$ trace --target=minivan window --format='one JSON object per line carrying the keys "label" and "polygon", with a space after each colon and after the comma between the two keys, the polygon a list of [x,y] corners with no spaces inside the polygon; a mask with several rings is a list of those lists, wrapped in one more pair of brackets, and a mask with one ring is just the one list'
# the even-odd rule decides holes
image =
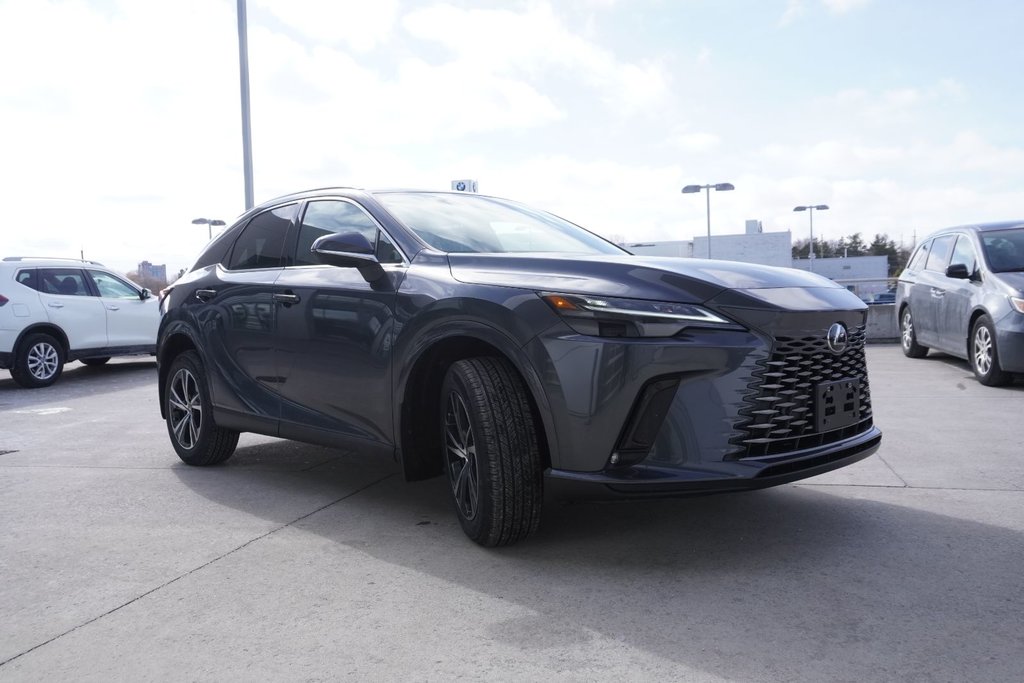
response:
{"label": "minivan window", "polygon": [[945,235],[937,237],[932,241],[931,252],[928,257],[925,267],[928,270],[944,272],[952,246],[955,235]]}
{"label": "minivan window", "polygon": [[250,221],[236,241],[228,265],[228,270],[241,270],[284,267],[283,249],[288,229],[296,211],[296,205],[291,204],[266,211],[257,215]]}
{"label": "minivan window", "polygon": [[926,241],[918,247],[907,266],[907,270],[912,271],[920,270],[923,266],[929,252],[930,245],[930,241]]}
{"label": "minivan window", "polygon": [[977,266],[977,261],[975,249],[970,239],[967,235],[959,235],[954,246],[953,254],[949,264],[963,264],[967,266],[968,273],[975,273]]}

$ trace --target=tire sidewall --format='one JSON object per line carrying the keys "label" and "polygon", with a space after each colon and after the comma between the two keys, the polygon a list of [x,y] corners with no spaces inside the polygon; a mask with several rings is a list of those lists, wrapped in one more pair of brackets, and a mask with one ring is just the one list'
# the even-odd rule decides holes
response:
{"label": "tire sidewall", "polygon": [[[457,362],[448,372],[442,385],[440,418],[439,425],[441,436],[444,475],[447,483],[448,497],[456,511],[456,515],[465,533],[472,538],[478,538],[482,532],[484,521],[493,504],[490,469],[487,465],[490,455],[478,414],[478,405],[467,385],[466,378]],[[467,519],[463,514],[455,497],[451,472],[448,461],[447,444],[445,431],[448,405],[452,392],[460,396],[466,407],[476,446],[477,488],[477,509],[473,519]]]}

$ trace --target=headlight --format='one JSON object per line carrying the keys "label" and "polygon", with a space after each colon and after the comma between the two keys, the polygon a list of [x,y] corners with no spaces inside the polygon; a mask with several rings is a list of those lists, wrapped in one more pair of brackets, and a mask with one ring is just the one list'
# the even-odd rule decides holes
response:
{"label": "headlight", "polygon": [[708,327],[734,329],[743,329],[736,324],[702,307],[690,304],[567,294],[540,293],[541,298],[559,314],[572,329],[581,334],[606,337],[670,337],[689,327]]}
{"label": "headlight", "polygon": [[1017,312],[1024,313],[1024,299],[1016,297],[1010,296],[1009,299],[1011,305]]}

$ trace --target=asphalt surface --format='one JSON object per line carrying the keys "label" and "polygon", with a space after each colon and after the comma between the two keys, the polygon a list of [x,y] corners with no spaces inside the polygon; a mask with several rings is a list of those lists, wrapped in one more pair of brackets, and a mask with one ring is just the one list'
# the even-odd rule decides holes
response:
{"label": "asphalt surface", "polygon": [[950,358],[904,359],[897,346],[872,346],[868,353],[876,420],[886,435],[880,452],[859,464],[811,480],[757,492],[680,500],[549,505],[537,536],[510,548],[486,551],[463,537],[440,480],[405,484],[392,465],[344,452],[244,434],[237,454],[223,468],[188,468],[176,459],[158,413],[153,362],[125,360],[98,369],[71,364],[56,386],[23,391],[0,371],[0,453],[0,505],[0,680],[441,680],[1024,681],[1024,459],[1020,442],[1024,382],[1004,389],[977,385],[965,363]]}

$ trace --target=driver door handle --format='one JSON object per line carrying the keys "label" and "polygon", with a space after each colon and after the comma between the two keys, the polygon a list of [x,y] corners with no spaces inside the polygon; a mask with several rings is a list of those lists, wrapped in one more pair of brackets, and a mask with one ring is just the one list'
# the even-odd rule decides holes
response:
{"label": "driver door handle", "polygon": [[202,301],[208,301],[216,296],[216,290],[210,289],[199,289],[195,291],[195,296]]}
{"label": "driver door handle", "polygon": [[63,308],[65,306],[61,303],[57,302],[49,302],[48,305],[49,307],[57,309]]}
{"label": "driver door handle", "polygon": [[272,296],[273,300],[288,305],[299,303],[301,299],[298,295],[291,293],[274,293]]}
{"label": "driver door handle", "polygon": [[115,311],[119,310],[119,307],[115,305],[111,304],[110,304],[106,306],[107,310]]}

